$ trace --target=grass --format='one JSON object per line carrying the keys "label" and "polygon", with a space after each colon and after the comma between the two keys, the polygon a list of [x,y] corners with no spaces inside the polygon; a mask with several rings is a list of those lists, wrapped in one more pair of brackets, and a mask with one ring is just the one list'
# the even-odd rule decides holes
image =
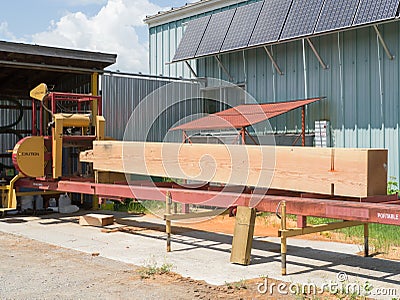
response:
{"label": "grass", "polygon": [[226,285],[228,289],[234,289],[236,290],[247,289],[246,282],[244,279],[242,279],[236,282],[228,283],[230,282],[225,282],[225,286]]}
{"label": "grass", "polygon": [[[382,252],[387,253],[391,247],[400,247],[400,227],[391,225],[379,224],[369,224],[369,244],[374,248],[376,252]],[[340,232],[347,238],[355,239],[360,242],[363,242],[364,230],[363,226],[355,226],[336,230],[336,232]],[[307,217],[308,224],[314,225],[327,223],[332,222],[337,220],[325,218]]]}
{"label": "grass", "polygon": [[[400,247],[400,227],[391,225],[379,224],[369,224],[369,243],[371,248],[376,252],[388,253],[392,247]],[[364,230],[363,226],[357,226],[353,227],[345,228],[333,231],[321,232],[321,234],[327,238],[332,238],[332,232],[337,232],[343,235],[344,238],[360,243],[363,243],[364,234]],[[311,225],[315,225],[328,223],[338,221],[334,219],[313,217],[307,217],[307,223]],[[263,212],[256,215],[262,217],[268,220],[268,216],[274,215],[276,214]],[[297,216],[293,215],[287,215],[288,220],[296,221]]]}
{"label": "grass", "polygon": [[150,263],[146,263],[145,266],[139,268],[137,272],[139,272],[138,273],[142,279],[146,279],[151,278],[157,275],[160,275],[170,273],[173,267],[173,265],[171,264],[165,263],[160,266],[158,266],[156,262],[152,262]]}

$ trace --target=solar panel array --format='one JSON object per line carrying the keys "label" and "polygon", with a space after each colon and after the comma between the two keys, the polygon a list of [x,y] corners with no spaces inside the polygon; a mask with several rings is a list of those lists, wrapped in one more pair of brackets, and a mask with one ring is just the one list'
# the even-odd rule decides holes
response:
{"label": "solar panel array", "polygon": [[219,13],[212,15],[210,20],[209,25],[206,30],[203,38],[196,53],[196,56],[208,55],[212,54],[219,53],[220,50],[233,18],[236,10],[230,9],[232,10],[223,11]]}
{"label": "solar panel array", "polygon": [[212,15],[195,19],[189,22],[188,26],[174,57],[173,62],[179,61],[241,49],[265,45],[279,41],[311,36],[318,33],[331,31],[393,19],[397,16],[400,0],[265,0],[242,6]]}
{"label": "solar panel array", "polygon": [[221,49],[221,51],[228,51],[234,49],[239,49],[248,46],[250,38],[249,32],[252,32],[255,26],[260,14],[261,9],[263,5],[262,1],[251,4],[242,6],[237,8],[237,9],[226,37]]}
{"label": "solar panel array", "polygon": [[315,28],[324,0],[293,0],[292,6],[285,24],[280,38],[281,40],[293,38],[312,34]]}
{"label": "solar panel array", "polygon": [[356,12],[358,7],[359,1],[337,0],[325,0],[325,2],[319,18],[318,22],[316,26],[315,33],[319,33],[333,30],[346,28],[351,26]]}
{"label": "solar panel array", "polygon": [[265,1],[260,15],[256,25],[250,39],[249,46],[264,44],[271,42],[274,42],[278,40],[291,4],[292,0],[268,0],[270,1]]}
{"label": "solar panel array", "polygon": [[194,57],[205,32],[211,16],[201,17],[203,18],[194,19],[188,24],[184,35],[174,56],[173,61],[190,59]]}
{"label": "solar panel array", "polygon": [[370,23],[390,19],[395,17],[399,6],[399,0],[361,0],[355,18],[353,25],[358,25]]}

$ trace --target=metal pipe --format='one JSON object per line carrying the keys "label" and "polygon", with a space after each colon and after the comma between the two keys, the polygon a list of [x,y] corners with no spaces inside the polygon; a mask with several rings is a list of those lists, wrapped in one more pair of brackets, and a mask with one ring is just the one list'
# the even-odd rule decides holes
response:
{"label": "metal pipe", "polygon": [[369,255],[369,228],[368,223],[365,223],[364,226],[364,257],[368,257]]}
{"label": "metal pipe", "polygon": [[308,87],[307,72],[307,67],[306,63],[307,63],[306,59],[305,46],[305,41],[303,38],[302,40],[303,64],[304,82],[305,99],[308,99],[308,90],[307,85]]}
{"label": "metal pipe", "polygon": [[318,60],[320,64],[323,69],[328,69],[328,67],[322,59],[315,47],[309,38],[306,38],[307,41],[314,54]]}
{"label": "metal pipe", "polygon": [[[167,242],[167,252],[171,252],[171,220],[166,219],[166,224]],[[166,214],[169,215],[171,214],[171,206],[172,202],[171,193],[168,191],[166,195]]]}
{"label": "metal pipe", "polygon": [[233,78],[226,68],[223,64],[220,58],[218,58],[220,57],[216,55],[213,57],[215,57],[218,63],[218,64],[220,67],[228,77],[230,81],[233,81]]}
{"label": "metal pipe", "polygon": [[386,54],[391,61],[392,59],[393,61],[394,57],[391,53],[379,30],[377,25],[374,25],[373,28],[374,28],[378,38],[380,42],[386,53]]}
{"label": "metal pipe", "polygon": [[342,146],[346,145],[345,144],[345,139],[344,120],[344,93],[343,74],[342,57],[341,53],[340,36],[340,32],[338,32],[337,37],[338,56],[339,68],[339,74],[340,94],[341,114],[341,120],[342,142]]}
{"label": "metal pipe", "polygon": [[279,75],[283,75],[284,74],[281,70],[277,63],[270,52],[266,46],[264,46],[264,50],[265,50],[268,56],[272,63]]}
{"label": "metal pipe", "polygon": [[377,37],[377,52],[378,58],[377,56],[378,62],[378,69],[379,81],[379,85],[380,107],[381,127],[382,132],[381,137],[381,144],[383,148],[385,145],[385,125],[384,110],[383,105],[384,107],[383,98],[384,98],[383,83],[382,66],[380,54],[379,39],[379,34]]}
{"label": "metal pipe", "polygon": [[[302,42],[303,58],[303,64],[304,70],[303,68],[304,76],[304,85],[305,99],[308,99],[308,80],[307,67],[306,54],[305,41],[303,38]],[[302,146],[305,146],[305,114],[306,114],[305,110],[305,106],[303,106],[302,109]]]}
{"label": "metal pipe", "polygon": [[[287,239],[284,233],[281,237],[281,273],[282,275],[286,275],[287,271],[286,265],[287,245]],[[285,232],[287,230],[286,225],[286,201],[282,201],[281,206],[281,232]]]}
{"label": "metal pipe", "polygon": [[305,106],[302,106],[302,145],[304,148],[305,144]]}
{"label": "metal pipe", "polygon": [[197,74],[192,67],[188,61],[185,61],[185,63],[188,68],[192,74],[193,76],[197,78],[198,76]]}
{"label": "metal pipe", "polygon": [[36,127],[37,119],[37,108],[36,106],[35,99],[32,99],[32,135],[35,136],[37,135],[37,125]]}

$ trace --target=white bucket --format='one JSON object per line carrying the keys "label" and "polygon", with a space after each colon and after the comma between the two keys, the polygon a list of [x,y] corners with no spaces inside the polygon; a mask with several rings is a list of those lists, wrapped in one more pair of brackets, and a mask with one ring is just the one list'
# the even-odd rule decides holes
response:
{"label": "white bucket", "polygon": [[33,209],[33,203],[34,197],[32,196],[21,196],[20,202],[21,204],[21,211],[24,211],[29,209]]}

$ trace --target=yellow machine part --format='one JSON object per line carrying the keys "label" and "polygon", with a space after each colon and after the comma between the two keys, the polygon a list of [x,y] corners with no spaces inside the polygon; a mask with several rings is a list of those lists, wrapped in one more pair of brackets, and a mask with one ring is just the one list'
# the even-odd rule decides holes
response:
{"label": "yellow machine part", "polygon": [[44,143],[44,138],[39,136],[30,136],[32,137],[27,137],[19,141],[14,148],[12,157],[14,165],[19,172],[28,177],[44,177],[44,166],[45,168],[44,155],[45,150]]}
{"label": "yellow machine part", "polygon": [[48,91],[47,85],[43,83],[42,83],[30,91],[30,97],[37,100],[42,101],[45,96],[47,95]]}

